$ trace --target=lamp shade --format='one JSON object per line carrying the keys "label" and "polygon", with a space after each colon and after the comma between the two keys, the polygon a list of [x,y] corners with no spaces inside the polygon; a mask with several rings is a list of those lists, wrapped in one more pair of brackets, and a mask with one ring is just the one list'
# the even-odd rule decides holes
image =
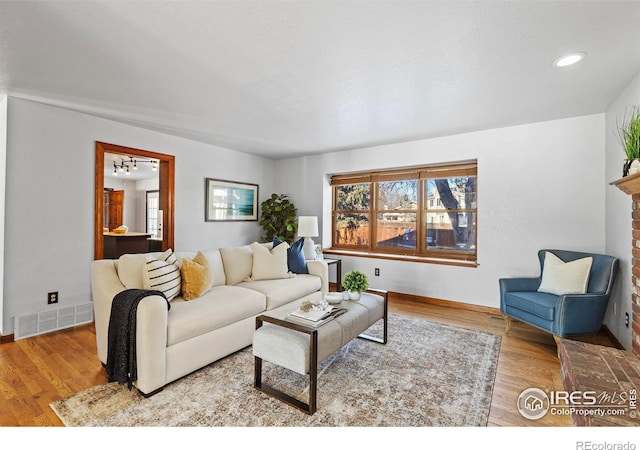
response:
{"label": "lamp shade", "polygon": [[298,223],[298,236],[303,237],[318,237],[318,223],[317,216],[299,216]]}

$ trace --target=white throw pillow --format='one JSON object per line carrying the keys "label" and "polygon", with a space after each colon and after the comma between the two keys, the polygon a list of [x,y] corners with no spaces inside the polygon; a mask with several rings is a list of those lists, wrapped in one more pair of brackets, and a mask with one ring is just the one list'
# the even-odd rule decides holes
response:
{"label": "white throw pillow", "polygon": [[226,278],[223,264],[221,254],[219,249],[215,249],[213,250],[205,251],[204,254],[208,260],[212,276],[212,280],[213,286],[225,285],[226,281]]}
{"label": "white throw pillow", "polygon": [[277,246],[271,250],[265,246],[255,242],[250,246],[254,252],[251,279],[252,281],[275,279],[289,278],[287,258],[287,252],[289,245],[285,242]]}
{"label": "white throw pillow", "polygon": [[588,257],[572,261],[566,263],[552,253],[546,252],[543,266],[542,281],[537,291],[558,295],[573,294],[582,294],[586,293],[588,285],[591,266],[593,261],[593,257]]}
{"label": "white throw pillow", "polygon": [[168,301],[171,301],[181,293],[181,285],[182,281],[180,268],[177,263],[177,259],[173,252],[163,259],[159,259],[152,256],[148,256],[143,271],[143,289],[156,290],[164,293]]}
{"label": "white throw pillow", "polygon": [[229,285],[235,285],[244,281],[251,276],[253,260],[253,252],[250,245],[246,245],[238,247],[225,247],[219,249],[224,268],[226,284]]}

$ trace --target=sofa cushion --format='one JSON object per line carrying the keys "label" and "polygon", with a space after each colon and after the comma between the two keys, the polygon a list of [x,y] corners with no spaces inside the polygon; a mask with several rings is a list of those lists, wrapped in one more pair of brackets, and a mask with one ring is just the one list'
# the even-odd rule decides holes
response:
{"label": "sofa cushion", "polygon": [[182,296],[184,300],[190,300],[197,299],[212,288],[212,276],[208,260],[202,252],[198,252],[193,259],[183,258],[183,263],[180,271],[182,278]]}
{"label": "sofa cushion", "polygon": [[290,302],[311,294],[321,289],[321,280],[318,276],[299,274],[293,277],[284,279],[253,281],[242,282],[238,286],[263,293],[266,297],[266,309],[271,310]]}
{"label": "sofa cushion", "polygon": [[253,251],[249,245],[244,246],[220,248],[220,252],[226,277],[226,285],[235,285],[244,281],[250,277],[252,272],[253,256]]}
{"label": "sofa cushion", "polygon": [[209,266],[211,271],[212,279],[212,286],[226,285],[226,278],[223,264],[221,254],[219,249],[216,249],[203,252],[209,262]]}
{"label": "sofa cushion", "polygon": [[175,256],[172,251],[170,254],[163,254],[160,258],[147,255],[145,264],[142,270],[143,288],[145,289],[161,291],[170,302],[181,293],[181,273]]}
{"label": "sofa cushion", "polygon": [[265,295],[257,291],[234,286],[215,286],[196,301],[186,301],[181,297],[176,298],[171,304],[171,308],[168,313],[167,334],[167,345],[169,346],[209,332],[258,314],[265,310],[266,302]]}
{"label": "sofa cushion", "polygon": [[583,258],[572,261],[566,263],[551,252],[546,252],[543,265],[542,278],[538,291],[557,295],[576,294],[584,294],[587,290],[591,266],[593,261],[592,257]]}
{"label": "sofa cushion", "polygon": [[285,242],[272,248],[271,250],[256,242],[250,244],[253,251],[253,260],[251,278],[252,281],[267,280],[289,278],[289,274],[287,262],[287,252],[289,245]]}

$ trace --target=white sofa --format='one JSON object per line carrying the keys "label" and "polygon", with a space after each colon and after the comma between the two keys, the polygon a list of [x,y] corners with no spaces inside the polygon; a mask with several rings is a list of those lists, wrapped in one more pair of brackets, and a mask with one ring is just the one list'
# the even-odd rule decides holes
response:
{"label": "white sofa", "polygon": [[[280,319],[297,308],[304,299],[319,301],[328,290],[328,267],[325,261],[307,261],[309,274],[297,274],[282,278],[252,280],[254,256],[252,245],[223,248],[203,252],[211,269],[213,287],[200,297],[187,301],[180,296],[171,300],[169,311],[164,297],[155,295],[144,298],[138,305],[136,331],[137,369],[138,377],[134,384],[143,395],[148,396],[160,390],[167,384],[228,355],[251,345],[257,316],[264,313]],[[92,262],[91,279],[98,357],[106,366],[108,347],[108,331],[112,300],[117,293],[129,288],[144,289],[142,273],[148,256],[157,257],[162,253],[124,255],[117,260],[97,260]],[[193,259],[196,253],[175,253],[179,266],[184,258]]]}

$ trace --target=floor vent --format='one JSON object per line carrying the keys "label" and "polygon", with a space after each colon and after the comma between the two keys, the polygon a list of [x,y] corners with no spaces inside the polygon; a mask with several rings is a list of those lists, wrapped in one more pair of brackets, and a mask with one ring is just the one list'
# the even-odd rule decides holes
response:
{"label": "floor vent", "polygon": [[93,321],[93,316],[92,303],[86,303],[37,313],[20,316],[15,317],[15,326],[14,339],[17,340],[49,332],[71,327],[77,325],[89,323]]}

